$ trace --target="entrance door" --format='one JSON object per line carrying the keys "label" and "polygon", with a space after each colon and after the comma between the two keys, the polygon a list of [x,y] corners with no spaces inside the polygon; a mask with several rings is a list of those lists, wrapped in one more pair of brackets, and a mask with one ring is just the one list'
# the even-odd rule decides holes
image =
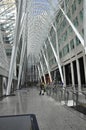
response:
{"label": "entrance door", "polygon": [[84,66],[83,57],[82,57],[80,58],[79,59],[79,65],[80,71],[81,83],[82,84],[84,85],[85,83],[85,75]]}
{"label": "entrance door", "polygon": [[68,64],[65,66],[65,70],[66,82],[67,85],[73,84],[72,83],[71,71],[71,67],[70,64]]}
{"label": "entrance door", "polygon": [[78,83],[77,71],[76,62],[77,61],[73,61],[73,65],[74,77],[75,87],[77,87]]}

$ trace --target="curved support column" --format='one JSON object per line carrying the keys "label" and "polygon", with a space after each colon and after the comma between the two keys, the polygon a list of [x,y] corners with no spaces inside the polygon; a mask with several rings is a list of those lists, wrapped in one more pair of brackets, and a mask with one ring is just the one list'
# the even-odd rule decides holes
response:
{"label": "curved support column", "polygon": [[42,83],[42,81],[41,74],[39,66],[37,66],[39,74],[39,77]]}
{"label": "curved support column", "polygon": [[46,84],[46,80],[44,72],[42,63],[41,62],[40,60],[40,64],[42,72],[44,79],[45,84]]}
{"label": "curved support column", "polygon": [[[18,80],[17,89],[19,89],[20,80],[21,76],[22,68],[24,60],[25,51],[26,47],[26,42],[25,37],[26,27],[24,27],[23,38],[22,48],[21,53],[20,62],[19,67],[19,71]],[[25,19],[25,26],[26,24],[26,17]]]}
{"label": "curved support column", "polygon": [[68,17],[64,11],[59,4],[59,7],[66,19],[70,25],[77,36],[81,43],[85,50],[84,42],[84,39],[82,37],[79,32],[71,21]]}
{"label": "curved support column", "polygon": [[51,83],[52,81],[52,79],[49,66],[48,62],[43,50],[42,51],[43,55],[47,68],[50,80]]}
{"label": "curved support column", "polygon": [[[49,0],[48,1],[50,4],[54,12],[58,11],[60,9],[62,12],[64,16],[68,22],[69,24],[72,28],[76,35],[80,41],[85,51],[85,55],[86,53],[86,48],[84,43],[84,39],[83,38],[77,29],[67,15],[60,5],[60,4],[57,0],[57,11],[56,9],[53,5],[51,1]],[[85,0],[84,1],[84,7],[85,5]]]}
{"label": "curved support column", "polygon": [[55,51],[55,50],[49,37],[48,35],[48,39],[53,52],[57,63],[58,65],[59,70],[61,78],[62,83],[64,84],[64,80],[61,67],[59,59],[56,52]]}
{"label": "curved support column", "polygon": [[15,63],[14,65],[16,58],[17,52],[19,41],[18,43],[19,40],[20,28],[21,17],[22,7],[21,9],[22,5],[22,0],[20,0],[19,3],[18,13],[18,17],[16,23],[16,28],[14,41],[14,45],[12,51],[11,61],[10,66],[8,80],[8,82],[6,95],[10,95],[11,90],[11,86],[13,77],[14,67]]}
{"label": "curved support column", "polygon": [[83,24],[84,28],[83,26],[84,30],[84,40],[85,50],[84,63],[85,75],[85,84],[86,82],[86,0],[83,0]]}

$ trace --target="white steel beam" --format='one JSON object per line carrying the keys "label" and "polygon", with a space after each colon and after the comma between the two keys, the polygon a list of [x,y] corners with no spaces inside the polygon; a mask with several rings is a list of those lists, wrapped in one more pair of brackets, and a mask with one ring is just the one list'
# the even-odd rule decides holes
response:
{"label": "white steel beam", "polygon": [[13,77],[14,67],[15,63],[14,65],[16,58],[18,46],[19,35],[20,27],[21,17],[22,7],[21,9],[22,5],[22,0],[19,1],[18,14],[16,22],[16,28],[15,32],[14,45],[12,51],[11,61],[10,66],[8,80],[8,82],[6,95],[10,95],[11,90],[11,86]]}
{"label": "white steel beam", "polygon": [[45,63],[47,67],[48,72],[50,80],[51,83],[52,81],[52,79],[49,66],[47,59],[43,50],[42,49],[43,58],[44,56]]}
{"label": "white steel beam", "polygon": [[[61,68],[60,58],[59,58],[59,49],[58,49],[58,36],[57,36],[57,31],[55,25],[53,23],[50,23],[47,19],[47,22],[50,24],[51,24],[52,27],[52,26],[55,32],[56,35],[56,49],[57,49],[57,52],[54,53],[58,53],[56,54],[57,56],[55,58],[57,57],[58,58],[58,61],[57,64],[58,64],[59,70],[60,72],[62,83],[64,83],[65,86],[65,83],[64,80],[63,80],[64,78],[63,78],[62,69]],[[55,52],[54,46],[53,48]],[[44,43],[46,45],[45,42]],[[53,46],[53,45],[52,45]]]}
{"label": "white steel beam", "polygon": [[68,17],[64,11],[59,4],[59,7],[66,19],[70,25],[77,36],[84,48],[85,50],[84,44],[84,40],[80,33],[79,32],[71,21]]}
{"label": "white steel beam", "polygon": [[[60,5],[60,4],[57,0],[58,5],[57,3],[58,8],[57,9],[59,8],[62,12],[64,16],[68,22],[69,24],[72,28],[76,35],[80,41],[82,45],[85,50],[85,55],[86,53],[86,49],[84,44],[84,40],[80,33],[79,32],[74,25],[65,12]],[[54,12],[57,11],[50,0],[48,0],[48,1],[52,7]],[[85,1],[86,0],[84,0],[84,1]]]}
{"label": "white steel beam", "polygon": [[51,47],[56,60],[56,62],[57,62],[60,74],[62,83],[64,84],[64,81],[62,72],[61,65],[59,63],[59,59],[55,50],[51,41],[50,37],[48,35],[48,39]]}
{"label": "white steel beam", "polygon": [[25,12],[23,17],[22,15],[23,18],[21,19],[23,19],[20,25],[20,29],[19,38],[18,43],[20,40],[23,29],[24,25],[24,21],[26,20],[24,20],[26,16]]}
{"label": "white steel beam", "polygon": [[56,22],[55,25],[53,23],[52,26],[55,32],[56,40],[56,48],[57,52],[55,53],[57,53],[58,63],[60,65],[58,65],[60,73],[60,75],[62,76],[61,80],[62,78],[62,84],[63,82],[65,86],[65,84],[64,79],[62,71],[61,64],[60,60],[59,53],[58,40],[58,36],[56,28]]}
{"label": "white steel beam", "polygon": [[25,18],[25,25],[23,34],[23,38],[22,47],[21,54],[19,67],[19,71],[18,80],[17,89],[19,89],[20,80],[21,76],[22,68],[24,60],[25,51],[26,47],[26,38],[25,40],[26,36],[25,38],[26,30],[26,15]]}
{"label": "white steel beam", "polygon": [[85,54],[86,52],[86,0],[83,0],[83,18],[84,30],[84,38],[85,44],[84,42],[85,48]]}
{"label": "white steel beam", "polygon": [[42,72],[42,74],[44,78],[44,82],[46,85],[46,78],[44,72],[43,66],[41,62],[42,61],[39,61]]}
{"label": "white steel beam", "polygon": [[56,51],[57,54],[57,58],[58,56],[60,67],[61,65],[59,56],[59,52],[58,43],[58,36],[57,32],[56,27],[53,23],[52,26],[55,32],[56,40],[56,47],[57,53]]}
{"label": "white steel beam", "polygon": [[41,72],[39,66],[37,66],[39,74],[39,77],[42,83]]}
{"label": "white steel beam", "polygon": [[84,34],[84,42],[85,50],[84,63],[85,75],[85,84],[86,82],[86,0],[83,0],[83,22]]}
{"label": "white steel beam", "polygon": [[[44,41],[44,44],[46,51],[47,56],[46,56],[49,61],[48,55],[47,48],[47,47]],[[49,64],[49,63],[48,62],[48,64]]]}
{"label": "white steel beam", "polygon": [[65,0],[64,1],[64,8],[65,14],[67,11],[66,4]]}

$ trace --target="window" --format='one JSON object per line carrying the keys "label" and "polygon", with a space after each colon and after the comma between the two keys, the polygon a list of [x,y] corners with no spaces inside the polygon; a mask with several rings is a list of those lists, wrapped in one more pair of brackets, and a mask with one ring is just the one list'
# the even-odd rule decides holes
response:
{"label": "window", "polygon": [[56,64],[56,60],[54,56],[53,59],[53,64]]}
{"label": "window", "polygon": [[76,10],[76,2],[74,0],[72,7],[72,13],[73,15]]}
{"label": "window", "polygon": [[58,36],[60,36],[60,29],[57,30]]}
{"label": "window", "polygon": [[69,44],[67,44],[63,49],[63,53],[64,57],[68,52],[69,54]]}
{"label": "window", "polygon": [[70,25],[68,29],[69,31],[67,32],[72,33],[73,31],[71,26]]}
{"label": "window", "polygon": [[76,35],[76,46],[77,46],[81,43],[79,39],[78,39]]}
{"label": "window", "polygon": [[51,41],[55,49],[56,49],[56,35],[54,30],[52,30]]}
{"label": "window", "polygon": [[78,19],[78,18],[77,16],[73,21],[73,22],[76,28],[79,24]]}
{"label": "window", "polygon": [[64,41],[66,41],[67,37],[67,31],[66,31],[63,36]]}
{"label": "window", "polygon": [[51,67],[54,63],[54,58],[53,58],[49,61],[50,65]]}
{"label": "window", "polygon": [[82,35],[84,38],[84,29],[82,29]]}
{"label": "window", "polygon": [[61,20],[62,22],[62,19],[63,15],[61,11],[59,11],[57,16],[56,17],[56,21],[57,25]]}
{"label": "window", "polygon": [[61,39],[59,39],[58,42],[59,48],[61,44]]}
{"label": "window", "polygon": [[64,18],[62,23],[60,25],[60,31],[59,29],[60,33],[61,35],[61,31],[62,33],[67,24],[66,19]]}
{"label": "window", "polygon": [[71,17],[71,13],[69,9],[67,15],[70,20]]}
{"label": "window", "polygon": [[66,19],[64,18],[62,25],[64,28],[66,25]]}
{"label": "window", "polygon": [[52,36],[53,30],[53,26],[50,31],[50,36]]}
{"label": "window", "polygon": [[70,46],[71,50],[74,49],[74,40],[73,38],[70,42]]}
{"label": "window", "polygon": [[83,9],[82,9],[79,14],[81,22],[82,20],[83,22]]}
{"label": "window", "polygon": [[79,5],[80,4],[82,0],[78,0]]}
{"label": "window", "polygon": [[6,49],[6,54],[7,56],[11,56],[12,49]]}
{"label": "window", "polygon": [[68,6],[69,0],[65,0],[66,8],[68,8]]}
{"label": "window", "polygon": [[9,37],[4,36],[3,39],[4,42],[8,44],[10,43],[10,41]]}
{"label": "window", "polygon": [[62,58],[62,51],[60,51],[59,54],[60,58]]}

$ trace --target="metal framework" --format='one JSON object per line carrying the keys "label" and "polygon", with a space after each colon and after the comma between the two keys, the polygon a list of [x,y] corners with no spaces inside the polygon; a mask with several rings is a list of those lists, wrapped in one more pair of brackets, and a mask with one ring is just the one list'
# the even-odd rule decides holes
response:
{"label": "metal framework", "polygon": [[[24,57],[26,48],[26,38],[25,40],[26,36],[25,38],[26,34],[26,26],[24,27],[23,38],[22,47],[20,61],[19,69],[18,82],[17,89],[19,89],[20,79],[21,78],[22,66],[24,61]],[[26,21],[27,15],[25,16],[25,20],[24,24],[26,25]]]}
{"label": "metal framework", "polygon": [[46,57],[43,49],[42,48],[42,52],[45,62],[45,63],[47,67],[48,72],[50,80],[51,83],[52,81],[52,77],[50,71],[49,65]]}
{"label": "metal framework", "polygon": [[[84,41],[85,51],[85,55],[86,53],[86,0],[83,0],[83,18],[84,30]],[[86,81],[86,54],[84,58],[85,64],[85,83]]]}
{"label": "metal framework", "polygon": [[[45,55],[44,50],[42,50],[42,46],[45,45],[45,41],[47,37],[48,36],[48,40],[51,47],[57,63],[58,65],[59,70],[62,82],[63,83],[65,84],[62,72],[61,64],[59,56],[58,41],[58,35],[57,33],[55,19],[57,14],[60,9],[61,11],[71,27],[80,41],[85,51],[85,55],[86,53],[86,23],[86,0],[84,0],[83,8],[84,10],[84,40],[83,38],[72,22],[68,17],[66,13],[66,7],[63,11],[62,5],[61,7],[60,3],[64,2],[64,8],[65,6],[65,0],[57,0],[59,1],[53,0],[45,0],[41,1],[37,0],[29,0],[31,1],[24,0],[20,0],[18,1],[17,10],[18,12],[16,16],[16,26],[15,33],[13,34],[13,30],[11,35],[15,35],[12,53],[10,66],[9,73],[8,81],[7,90],[6,94],[9,95],[11,91],[11,86],[13,77],[14,69],[15,66],[15,76],[16,74],[16,59],[17,53],[21,38],[23,39],[21,53],[19,67],[18,84],[17,88],[19,88],[19,85],[21,77],[22,69],[24,58],[25,50],[27,46],[27,58],[29,54],[32,54],[36,56],[34,57],[39,57],[40,51],[41,49],[42,51],[42,52],[50,79],[52,82],[52,78],[50,72],[51,71],[49,65],[47,57]],[[56,52],[50,38],[48,34],[49,34],[50,28],[53,27],[55,33],[56,39]],[[44,82],[46,83],[46,80],[44,72],[43,65],[39,58],[38,59],[39,64],[40,62],[40,67],[38,67],[39,75],[39,76],[42,82],[41,76],[45,77],[44,78]],[[0,11],[0,17],[1,15],[3,19],[3,17],[4,13],[9,14],[10,11],[13,11],[13,5],[10,5],[8,9],[7,7],[5,10]],[[12,19],[10,14],[8,18],[7,16],[8,21],[13,20],[13,16]],[[28,24],[25,24],[26,18],[27,17]],[[86,76],[86,65],[85,67],[85,78]],[[25,40],[26,36],[27,38],[27,43]],[[25,33],[26,31],[27,29],[27,33]],[[85,56],[85,60],[86,62],[86,58]],[[12,30],[14,28],[11,28]],[[5,4],[4,2],[3,5]],[[41,73],[42,70],[42,75]],[[55,5],[56,3],[56,7]],[[40,70],[41,68],[41,72]]]}
{"label": "metal framework", "polygon": [[42,82],[42,80],[40,68],[41,67],[37,66],[39,74],[40,81]]}
{"label": "metal framework", "polygon": [[41,61],[38,63],[40,63],[41,71],[42,71],[42,75],[44,79],[44,83],[46,84],[46,78],[44,72],[43,66]]}
{"label": "metal framework", "polygon": [[60,73],[62,83],[64,84],[64,81],[62,72],[61,67],[59,63],[59,59],[57,55],[57,53],[56,53],[51,41],[50,37],[48,35],[48,39],[51,47],[54,55],[56,59],[56,63],[57,62]]}
{"label": "metal framework", "polygon": [[[58,9],[56,10],[54,6],[53,6],[51,1],[49,0],[48,0],[53,10],[55,11],[59,10],[59,8],[62,12],[64,16],[68,22],[69,24],[72,28],[76,35],[80,41],[82,45],[85,50],[85,54],[86,52],[86,47],[85,46],[83,37],[81,35],[74,25],[65,12],[62,8],[59,2],[57,0],[57,3]],[[84,1],[84,3],[85,3],[85,2]]]}
{"label": "metal framework", "polygon": [[21,0],[19,1],[18,12],[18,17],[16,23],[16,28],[15,35],[14,44],[12,52],[11,60],[9,73],[8,82],[6,95],[9,95],[10,94],[12,81],[13,78],[14,66],[16,59],[17,51],[19,43],[19,40],[20,28],[21,23],[20,25],[21,22],[22,16],[21,14],[22,10],[21,5],[22,7],[22,1]]}

